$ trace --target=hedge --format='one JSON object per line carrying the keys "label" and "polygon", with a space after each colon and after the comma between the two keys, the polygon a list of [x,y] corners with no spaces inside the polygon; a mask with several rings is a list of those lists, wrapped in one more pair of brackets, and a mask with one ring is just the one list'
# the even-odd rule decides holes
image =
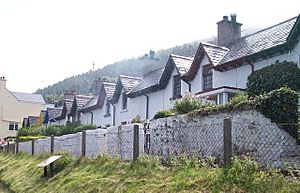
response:
{"label": "hedge", "polygon": [[251,95],[258,95],[270,92],[271,91],[286,86],[290,88],[295,91],[300,90],[300,70],[295,63],[286,61],[284,61],[280,63],[276,62],[276,63],[258,70],[249,75],[248,79],[247,80],[247,87],[246,91]]}

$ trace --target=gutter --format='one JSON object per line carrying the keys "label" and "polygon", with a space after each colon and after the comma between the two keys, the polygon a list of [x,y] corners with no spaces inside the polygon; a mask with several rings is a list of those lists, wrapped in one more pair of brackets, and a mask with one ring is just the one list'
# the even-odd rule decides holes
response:
{"label": "gutter", "polygon": [[255,72],[254,71],[254,65],[248,60],[247,59],[246,63],[251,66],[251,73]]}
{"label": "gutter", "polygon": [[183,81],[188,84],[188,89],[191,94],[191,83],[186,80],[183,78],[182,79]]}
{"label": "gutter", "polygon": [[143,93],[143,94],[146,98],[146,119],[150,118],[149,117],[149,96],[147,94]]}
{"label": "gutter", "polygon": [[113,126],[115,126],[115,116],[116,108],[114,104],[113,103],[109,103],[113,106]]}
{"label": "gutter", "polygon": [[91,125],[93,125],[93,121],[94,117],[93,112],[89,112],[91,115]]}

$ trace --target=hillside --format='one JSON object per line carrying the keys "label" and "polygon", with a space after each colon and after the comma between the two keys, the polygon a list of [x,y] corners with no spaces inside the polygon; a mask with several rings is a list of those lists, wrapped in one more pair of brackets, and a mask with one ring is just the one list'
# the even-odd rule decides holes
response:
{"label": "hillside", "polygon": [[183,156],[176,159],[170,159],[162,165],[157,158],[141,158],[135,162],[125,162],[118,159],[101,156],[94,160],[86,158],[81,158],[73,159],[66,155],[53,164],[56,175],[47,179],[43,178],[43,169],[35,166],[44,159],[47,155],[33,156],[22,154],[15,155],[4,153],[0,153],[0,191],[9,192],[75,192],[104,192],[102,193],[111,192],[163,192],[167,193],[178,192],[249,192],[253,193],[268,192],[300,192],[299,178],[295,177],[291,180],[285,178],[282,174],[269,170],[261,170],[256,162],[249,160],[234,160],[232,167],[224,168],[215,165],[211,159],[197,161],[196,159],[188,160]]}
{"label": "hillside", "polygon": [[[100,78],[109,81],[115,81],[118,75],[122,74],[124,75],[137,76],[141,76],[148,72],[165,66],[166,63],[170,54],[176,54],[186,56],[190,56],[194,55],[199,45],[199,41],[195,41],[190,43],[189,43],[167,49],[163,49],[156,52],[154,58],[158,59],[160,60],[154,60],[144,56],[140,56],[135,58],[119,61],[112,64],[107,65],[100,69],[94,70],[96,71],[91,71],[78,75],[67,78],[53,85],[47,87],[43,89],[38,89],[35,93],[41,94],[47,99],[51,101],[52,100],[57,100],[58,96],[67,91],[74,91],[78,94],[86,94],[91,93],[93,86],[94,80]],[[211,38],[205,40],[212,42]]]}

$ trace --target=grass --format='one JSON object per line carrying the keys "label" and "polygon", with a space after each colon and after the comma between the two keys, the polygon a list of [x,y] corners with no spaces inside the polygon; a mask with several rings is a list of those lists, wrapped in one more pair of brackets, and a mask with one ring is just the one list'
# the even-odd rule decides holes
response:
{"label": "grass", "polygon": [[51,178],[47,179],[43,178],[43,169],[35,166],[48,155],[42,155],[33,157],[26,154],[20,154],[16,155],[8,154],[0,154],[0,187],[5,187],[10,192],[112,192],[162,192],[166,193],[171,192],[300,192],[300,185],[298,180],[291,181],[287,179],[282,175],[274,171],[262,171],[257,164],[257,163],[251,160],[235,160],[232,167],[228,168],[222,168],[205,163],[198,163],[197,160],[188,160],[180,159],[171,163],[166,166],[161,165],[159,159],[146,157],[142,158],[135,162],[124,162],[117,158],[112,158],[105,156],[101,156],[94,160],[86,158],[74,159],[68,162],[62,160],[63,164],[68,163],[61,171]]}

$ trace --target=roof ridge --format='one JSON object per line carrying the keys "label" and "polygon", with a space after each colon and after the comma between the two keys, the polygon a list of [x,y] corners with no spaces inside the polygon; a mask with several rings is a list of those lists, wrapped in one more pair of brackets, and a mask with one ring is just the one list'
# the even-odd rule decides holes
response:
{"label": "roof ridge", "polygon": [[177,57],[178,58],[190,60],[195,60],[193,58],[185,56],[183,56],[175,54],[170,54],[171,57]]}
{"label": "roof ridge", "polygon": [[115,86],[117,84],[115,83],[107,82],[103,82],[104,85],[110,85]]}
{"label": "roof ridge", "polygon": [[221,46],[213,44],[206,42],[199,42],[203,45],[207,45],[208,46],[215,47],[223,49],[227,51],[229,51],[229,49],[227,47],[223,46]]}
{"label": "roof ridge", "polygon": [[12,93],[26,94],[37,95],[43,96],[41,94],[29,93],[24,92],[20,92],[10,91]]}
{"label": "roof ridge", "polygon": [[230,43],[237,41],[241,39],[247,38],[249,37],[257,34],[270,29],[276,27],[292,20],[298,18],[298,16],[294,16],[296,17],[293,17],[289,19],[276,24],[263,29],[258,31],[251,34],[249,34],[245,36],[243,36],[233,41],[228,43],[228,44],[232,44]]}
{"label": "roof ridge", "polygon": [[144,76],[148,75],[154,72],[161,70],[162,70],[166,67],[162,67],[160,68],[159,68],[155,70],[153,70],[143,75]]}
{"label": "roof ridge", "polygon": [[124,75],[119,75],[119,77],[127,78],[131,79],[142,80],[142,78],[140,77],[136,77]]}

